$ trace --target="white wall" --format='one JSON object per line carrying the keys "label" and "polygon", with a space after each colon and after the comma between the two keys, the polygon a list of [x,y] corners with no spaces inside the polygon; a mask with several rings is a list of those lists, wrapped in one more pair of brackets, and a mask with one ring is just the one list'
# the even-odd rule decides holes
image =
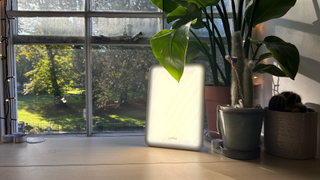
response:
{"label": "white wall", "polygon": [[[294,81],[289,78],[280,78],[278,83],[278,78],[267,75],[262,75],[261,80],[264,84],[263,89],[263,97],[262,104],[266,106],[269,99],[277,91],[271,90],[275,87],[271,83],[279,84],[278,92],[287,91],[285,90],[293,91],[300,94],[304,103],[309,102],[320,104],[320,0],[297,0],[296,5],[284,16],[278,19],[269,21],[256,28],[258,29],[258,38],[261,39],[269,35],[275,35],[290,43],[295,44],[300,53],[300,65],[298,73]],[[267,60],[272,63],[271,59]]]}
{"label": "white wall", "polygon": [[[320,0],[297,0],[296,5],[283,17],[276,20],[269,21],[257,27],[256,30],[258,39],[262,39],[266,36],[271,35],[275,35],[292,44],[296,45],[300,53],[300,64],[298,73],[294,81],[289,78],[279,78],[268,75],[260,75],[260,79],[263,83],[262,88],[263,89],[262,94],[261,105],[267,106],[269,100],[272,95],[286,91],[293,91],[299,94],[302,98],[303,103],[311,102],[312,103],[320,104]],[[320,138],[318,134],[318,157],[320,158],[319,150],[320,152]],[[272,63],[273,59],[269,59],[268,62]],[[318,131],[320,131],[320,123],[318,126]],[[280,86],[274,86],[278,84]]]}

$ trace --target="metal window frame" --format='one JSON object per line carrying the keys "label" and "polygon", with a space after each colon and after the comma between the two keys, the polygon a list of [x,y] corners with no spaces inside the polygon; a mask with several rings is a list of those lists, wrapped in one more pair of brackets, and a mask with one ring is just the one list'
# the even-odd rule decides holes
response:
{"label": "metal window frame", "polygon": [[[50,38],[55,39],[58,37],[48,37],[50,36],[40,37],[38,35],[37,39],[40,38],[39,42],[31,43],[27,42],[27,39],[32,37],[30,36],[23,36],[17,35],[17,21],[11,26],[15,27],[12,32],[13,36],[10,44],[11,52],[10,50],[12,64],[10,68],[15,70],[14,49],[14,44],[41,44],[45,43],[41,39],[42,37],[46,42],[47,40],[53,44],[62,44],[61,41],[62,40],[64,44],[83,44],[85,48],[85,71],[86,79],[85,77],[86,100],[86,134],[88,137],[92,135],[92,127],[93,123],[92,118],[92,90],[91,53],[92,37],[92,23],[91,18],[94,17],[121,18],[159,18],[159,30],[163,30],[165,13],[163,12],[109,12],[91,11],[91,6],[92,0],[85,0],[85,11],[78,12],[56,11],[20,11],[14,10],[18,8],[9,8],[7,12],[10,18],[15,17],[83,17],[85,20],[85,37],[59,37],[57,41],[50,41]],[[141,38],[140,43],[139,41],[128,45],[149,45],[145,43],[150,41],[150,39],[146,38]],[[112,42],[112,41],[107,45],[119,45],[119,42],[116,41]],[[15,113],[17,118],[17,103],[15,103]],[[97,44],[103,44],[103,42],[98,43]],[[34,38],[36,36],[31,36]],[[15,0],[12,2],[16,2]]]}
{"label": "metal window frame", "polygon": [[[13,2],[13,8],[10,7],[7,12],[9,17],[78,17],[83,17],[85,20],[85,37],[72,37],[68,36],[64,37],[54,37],[46,36],[42,37],[36,36],[32,36],[33,38],[40,39],[39,42],[30,43],[26,40],[32,37],[30,36],[22,36],[17,34],[17,23],[19,22],[12,23],[13,32],[12,33],[13,36],[10,44],[11,52],[10,50],[11,56],[12,66],[15,74],[15,65],[14,48],[14,44],[44,44],[47,40],[46,44],[83,44],[85,48],[85,71],[86,79],[85,77],[86,100],[86,134],[88,137],[92,135],[92,127],[93,123],[92,118],[92,76],[91,67],[92,63],[91,58],[91,45],[97,45],[106,44],[102,41],[96,40],[95,37],[92,37],[92,23],[91,18],[94,17],[121,18],[159,18],[159,31],[165,28],[165,23],[166,13],[159,10],[158,12],[129,12],[91,11],[92,0],[85,0],[85,10],[77,12],[71,11],[17,11],[16,0],[8,0]],[[114,41],[108,42],[107,45],[118,45],[141,46],[150,46],[150,38],[142,38],[136,42],[132,43],[122,43],[118,41]],[[15,117],[17,117],[17,100],[14,106],[15,106]],[[214,13],[214,18],[220,18],[219,13]],[[232,19],[232,13],[228,13],[228,17]],[[54,42],[53,39],[58,39]],[[16,79],[15,84],[16,86]]]}

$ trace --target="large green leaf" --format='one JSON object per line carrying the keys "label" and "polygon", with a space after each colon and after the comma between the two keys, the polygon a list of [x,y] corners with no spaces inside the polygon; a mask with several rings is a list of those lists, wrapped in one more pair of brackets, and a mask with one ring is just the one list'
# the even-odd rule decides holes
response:
{"label": "large green leaf", "polygon": [[191,27],[194,29],[200,29],[205,27],[204,22],[203,23],[202,18],[198,18],[194,20],[193,20],[191,24]]}
{"label": "large green leaf", "polygon": [[263,54],[260,56],[258,60],[259,62],[267,58],[268,58],[272,57],[272,53],[266,53],[264,54]]}
{"label": "large green leaf", "polygon": [[268,20],[277,18],[281,17],[287,13],[295,4],[297,0],[251,0],[248,5],[245,12],[245,18],[247,23],[249,24],[250,22],[254,6],[254,2],[258,2],[255,12],[252,26],[254,27],[259,24]]}
{"label": "large green leaf", "polygon": [[191,12],[186,9],[185,7],[181,6],[180,6],[173,11],[167,15],[167,23],[169,23],[178,19],[183,19],[188,21],[188,22],[195,19],[196,18],[201,18],[202,13],[200,9],[196,10],[195,12]]}
{"label": "large green leaf", "polygon": [[[186,63],[189,63],[191,60],[196,59],[199,57],[199,53],[201,52],[205,53],[205,52],[202,47],[199,43],[198,41],[189,41],[186,57]],[[209,47],[208,46],[205,42],[200,42],[204,45],[202,46],[205,47],[207,51],[209,51]]]}
{"label": "large green leaf", "polygon": [[284,72],[280,69],[274,65],[268,64],[258,64],[254,67],[253,72],[264,73],[268,73],[272,75],[281,77],[285,77],[287,76],[285,72]]}
{"label": "large green leaf", "polygon": [[256,40],[251,42],[258,44],[263,44],[272,54],[272,55],[276,60],[285,74],[292,79],[294,79],[297,73],[299,66],[300,61],[300,57],[298,49],[292,44],[284,41],[280,38],[276,36],[268,36],[262,41]]}
{"label": "large green leaf", "polygon": [[178,3],[174,2],[171,0],[150,0],[155,6],[162,10],[166,12],[171,12],[176,9],[179,5]]}
{"label": "large green leaf", "polygon": [[186,55],[186,51],[188,46],[189,38],[189,31],[191,22],[190,22],[176,29],[167,30],[163,30],[156,34],[151,40],[151,45],[153,52],[155,56],[164,68],[179,82],[181,77],[183,73],[185,63]]}
{"label": "large green leaf", "polygon": [[260,56],[257,62],[255,63],[257,64],[261,61],[267,58],[273,57],[272,54],[273,53],[268,52],[270,53],[266,53],[261,55]]}
{"label": "large green leaf", "polygon": [[194,8],[193,4],[197,5],[198,8],[200,8],[208,6],[214,6],[218,4],[220,0],[173,0],[173,1],[178,3],[182,6],[183,6],[189,10],[192,11]]}

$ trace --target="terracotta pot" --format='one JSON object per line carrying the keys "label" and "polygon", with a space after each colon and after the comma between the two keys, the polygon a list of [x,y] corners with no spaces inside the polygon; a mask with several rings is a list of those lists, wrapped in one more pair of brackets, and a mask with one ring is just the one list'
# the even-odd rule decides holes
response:
{"label": "terracotta pot", "polygon": [[280,157],[292,159],[307,159],[314,158],[316,154],[317,146],[317,130],[318,112],[314,111],[314,112],[301,113],[287,112],[273,111],[266,108],[266,114],[264,128],[264,141],[265,151],[273,155]]}
{"label": "terracotta pot", "polygon": [[211,131],[215,131],[213,132],[209,132],[211,138],[222,138],[221,133],[219,122],[217,118],[217,107],[218,105],[227,104],[231,104],[230,86],[218,86],[220,87],[212,86],[205,86],[205,94],[206,112],[207,116],[208,130]]}

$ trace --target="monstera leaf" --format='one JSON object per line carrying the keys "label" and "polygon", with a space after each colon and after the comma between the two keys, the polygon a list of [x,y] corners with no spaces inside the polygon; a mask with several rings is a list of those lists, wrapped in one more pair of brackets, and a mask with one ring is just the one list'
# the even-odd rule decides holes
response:
{"label": "monstera leaf", "polygon": [[186,59],[186,53],[188,45],[189,39],[189,31],[191,23],[190,22],[176,29],[167,30],[163,30],[156,34],[151,40],[151,47],[153,52],[155,56],[164,68],[179,82],[183,72]]}
{"label": "monstera leaf", "polygon": [[255,13],[253,17],[253,21],[252,26],[254,27],[259,24],[268,20],[277,18],[281,17],[287,13],[295,4],[297,0],[251,0],[248,5],[245,12],[245,17],[248,25],[250,21],[252,16],[254,6],[254,2],[258,3],[256,7]]}
{"label": "monstera leaf", "polygon": [[[298,49],[292,44],[284,41],[280,38],[276,36],[267,36],[263,41],[255,40],[250,39],[252,43],[259,44],[263,44],[272,54],[272,55],[276,60],[285,74],[292,79],[294,79],[297,73],[299,66],[300,61],[300,57]],[[272,70],[276,71],[278,70],[273,70],[276,68],[272,68]],[[267,57],[269,55],[263,54]],[[261,70],[263,68],[260,68],[260,72]],[[268,68],[270,69],[270,65]]]}
{"label": "monstera leaf", "polygon": [[[208,46],[205,42],[201,42],[202,43],[202,47],[199,43],[200,42],[195,41],[189,41],[188,47],[187,50],[186,59],[186,63],[188,63],[192,60],[200,58],[199,57],[200,52],[203,52],[205,55],[205,49],[204,51],[203,47],[208,51],[209,51],[209,47]],[[206,55],[205,57],[207,57]]]}
{"label": "monstera leaf", "polygon": [[171,0],[150,0],[154,5],[165,12],[171,12],[176,9],[179,5],[178,3],[174,2]]}
{"label": "monstera leaf", "polygon": [[200,18],[202,17],[202,13],[200,9],[197,9],[197,10],[193,12],[189,11],[185,8],[181,6],[180,6],[173,11],[167,15],[167,23],[169,23],[178,19],[185,19],[189,21],[190,21],[196,18]]}
{"label": "monstera leaf", "polygon": [[179,7],[167,15],[167,23],[173,22],[173,21],[177,20],[172,26],[173,29],[179,28],[179,27],[188,23],[191,21],[193,21],[192,23],[192,27],[195,27],[196,29],[203,28],[204,26],[202,22],[197,21],[197,19],[202,19],[202,14],[200,9],[195,10],[197,11],[191,12],[189,11],[185,8],[181,6],[179,6]]}
{"label": "monstera leaf", "polygon": [[253,72],[264,73],[268,73],[272,75],[274,75],[280,77],[287,77],[286,73],[285,73],[280,69],[274,65],[268,64],[258,64],[254,67]]}

